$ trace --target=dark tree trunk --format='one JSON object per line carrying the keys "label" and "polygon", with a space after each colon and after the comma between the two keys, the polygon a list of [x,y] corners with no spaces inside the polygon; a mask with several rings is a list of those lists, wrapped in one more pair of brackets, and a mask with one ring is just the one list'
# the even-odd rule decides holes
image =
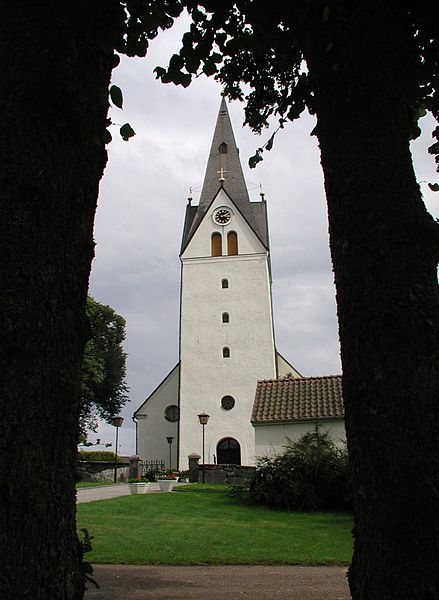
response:
{"label": "dark tree trunk", "polygon": [[0,244],[1,336],[0,359],[1,418],[0,453],[0,596],[4,599],[24,598],[58,600],[82,598],[84,585],[81,569],[81,553],[75,526],[75,472],[78,425],[78,396],[81,355],[88,333],[85,317],[85,304],[93,247],[92,231],[99,183],[106,161],[106,152],[102,140],[108,107],[107,92],[114,60],[112,49],[117,41],[117,27],[121,22],[119,3],[113,0],[44,1],[22,0],[18,2],[2,2],[0,9],[0,115]]}
{"label": "dark tree trunk", "polygon": [[336,282],[347,434],[353,477],[355,520],[355,548],[349,579],[353,600],[401,599],[422,600],[439,598],[439,305],[436,267],[439,254],[439,229],[426,211],[413,171],[409,145],[412,68],[416,58],[407,24],[403,21],[399,4],[368,1],[354,3],[342,14],[331,12],[327,21],[322,16],[326,2],[320,4],[308,20],[303,43],[315,93],[315,106],[328,206],[331,251]]}

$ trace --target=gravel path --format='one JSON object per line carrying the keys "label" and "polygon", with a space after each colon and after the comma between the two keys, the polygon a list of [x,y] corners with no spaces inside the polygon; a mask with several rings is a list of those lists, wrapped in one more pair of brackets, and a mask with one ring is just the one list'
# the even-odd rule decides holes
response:
{"label": "gravel path", "polygon": [[350,600],[345,567],[258,566],[147,566],[125,565],[95,565],[95,577],[101,588],[97,590],[91,586],[85,596],[86,600],[210,600],[237,600],[243,598],[250,600]]}

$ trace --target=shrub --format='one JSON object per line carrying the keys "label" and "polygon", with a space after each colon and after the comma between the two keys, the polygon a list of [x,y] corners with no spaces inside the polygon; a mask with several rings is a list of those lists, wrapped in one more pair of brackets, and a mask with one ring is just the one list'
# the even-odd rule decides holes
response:
{"label": "shrub", "polygon": [[244,496],[251,504],[260,504],[290,510],[308,511],[323,510],[346,510],[350,508],[350,499],[348,479],[348,458],[346,449],[337,448],[327,434],[316,431],[305,434],[299,441],[287,445],[283,453],[274,457],[264,457],[259,460],[257,467],[249,482],[245,486],[243,491],[234,490],[234,496]]}
{"label": "shrub", "polygon": [[[108,451],[101,451],[97,450],[93,451],[88,451],[80,450],[78,453],[78,459],[81,461],[91,461],[112,462],[114,465],[115,459],[115,453]],[[122,458],[118,455],[117,460],[118,463],[124,462]]]}
{"label": "shrub", "polygon": [[158,473],[159,472],[153,469],[148,469],[150,470],[145,471],[144,475],[142,476],[142,480],[149,482],[155,482],[156,480],[156,476]]}

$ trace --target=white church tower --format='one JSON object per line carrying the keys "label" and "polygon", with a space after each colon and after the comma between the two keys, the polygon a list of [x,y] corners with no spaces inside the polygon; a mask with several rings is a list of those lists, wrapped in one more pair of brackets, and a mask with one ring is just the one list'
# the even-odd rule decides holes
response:
{"label": "white church tower", "polygon": [[187,468],[189,454],[202,454],[202,431],[197,414],[206,413],[211,416],[205,428],[205,463],[228,463],[250,465],[255,464],[255,433],[250,421],[257,380],[272,379],[290,372],[299,375],[276,351],[274,342],[268,226],[265,200],[250,202],[226,104],[222,98],[218,115],[199,204],[193,207],[190,200],[187,207],[180,255],[181,271],[180,361],[164,380],[135,413],[138,423],[138,452],[142,457],[151,459],[168,456],[167,438],[172,437],[170,465],[183,469]]}
{"label": "white church tower", "polygon": [[181,254],[182,269],[180,335],[180,424],[179,447],[180,461],[183,465],[191,452],[200,451],[201,432],[197,414],[205,412],[211,416],[206,429],[206,462],[253,464],[255,459],[254,431],[250,419],[257,379],[273,379],[277,375],[273,325],[266,205],[264,201],[250,203],[226,104],[222,99],[214,134],[199,205],[187,207]]}

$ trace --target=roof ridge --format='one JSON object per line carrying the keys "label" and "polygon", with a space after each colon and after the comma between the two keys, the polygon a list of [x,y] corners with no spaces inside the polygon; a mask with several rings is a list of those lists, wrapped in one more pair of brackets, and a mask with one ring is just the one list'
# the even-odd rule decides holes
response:
{"label": "roof ridge", "polygon": [[257,380],[257,383],[272,382],[296,382],[314,380],[324,379],[337,378],[341,378],[344,376],[341,374],[334,375],[311,376],[301,377],[283,377],[268,379],[261,380]]}

